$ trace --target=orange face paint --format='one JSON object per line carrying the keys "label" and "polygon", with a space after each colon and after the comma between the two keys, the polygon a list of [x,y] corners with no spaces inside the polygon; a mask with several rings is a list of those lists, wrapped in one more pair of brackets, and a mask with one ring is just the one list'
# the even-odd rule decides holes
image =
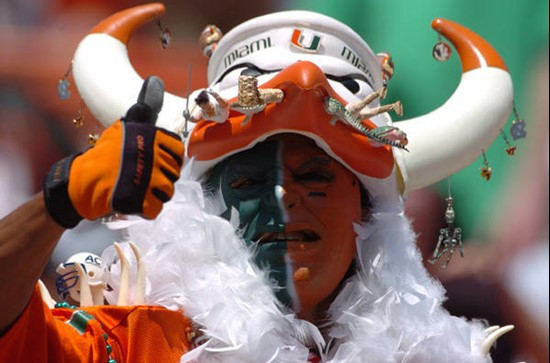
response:
{"label": "orange face paint", "polygon": [[336,289],[348,270],[355,255],[355,234],[352,223],[360,221],[361,213],[359,184],[351,172],[329,156],[310,139],[296,134],[282,134],[271,138],[252,149],[232,156],[214,168],[210,180],[214,190],[220,189],[228,209],[223,216],[229,219],[233,208],[239,212],[240,224],[245,240],[257,250],[256,263],[270,272],[270,277],[278,283],[282,289],[276,291],[278,298],[284,303],[291,305],[300,314],[313,310]]}

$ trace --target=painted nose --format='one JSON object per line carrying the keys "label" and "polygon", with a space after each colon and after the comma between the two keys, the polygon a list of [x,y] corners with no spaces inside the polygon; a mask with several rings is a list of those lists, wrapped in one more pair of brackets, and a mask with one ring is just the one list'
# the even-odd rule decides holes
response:
{"label": "painted nose", "polygon": [[280,205],[286,210],[290,210],[301,205],[302,202],[301,197],[298,192],[295,191],[290,188],[291,187],[278,185],[277,184],[275,193],[280,201]]}

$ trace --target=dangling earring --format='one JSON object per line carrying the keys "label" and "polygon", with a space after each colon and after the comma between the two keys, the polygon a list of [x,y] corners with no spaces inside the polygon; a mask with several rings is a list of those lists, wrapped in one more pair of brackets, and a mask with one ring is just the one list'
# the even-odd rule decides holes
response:
{"label": "dangling earring", "polygon": [[450,176],[448,182],[448,197],[445,199],[447,204],[445,215],[445,220],[447,224],[446,228],[442,228],[439,235],[438,242],[434,251],[432,258],[427,261],[432,264],[433,264],[445,254],[447,254],[447,257],[445,261],[441,266],[442,270],[446,268],[452,257],[455,249],[458,246],[461,257],[464,257],[462,246],[462,241],[461,228],[455,227],[454,223],[455,219],[455,212],[453,206],[453,198],[451,197],[450,184]]}
{"label": "dangling earring", "polygon": [[161,23],[159,18],[157,21],[157,25],[160,31],[161,32],[159,37],[161,42],[162,48],[166,50],[169,46],[171,41],[171,34],[168,28],[164,28]]}
{"label": "dangling earring", "polygon": [[432,57],[438,61],[443,62],[449,60],[450,57],[452,53],[452,49],[451,48],[447,43],[443,42],[442,38],[440,33],[438,33],[438,41],[435,45],[432,50]]}
{"label": "dangling earring", "polygon": [[80,108],[78,109],[77,113],[73,119],[73,125],[78,128],[79,127],[83,126],[85,118],[84,114],[85,104],[83,100],[81,100]]}
{"label": "dangling earring", "polygon": [[509,156],[513,156],[514,155],[517,148],[516,146],[511,145],[508,139],[502,129],[501,128],[500,133],[504,140],[507,146],[505,150],[506,152]]}
{"label": "dangling earring", "polygon": [[67,70],[61,79],[59,80],[57,88],[57,92],[58,96],[61,100],[65,100],[70,98],[70,93],[69,89],[70,83],[68,79],[72,70],[72,60]]}
{"label": "dangling earring", "polygon": [[490,167],[486,157],[485,150],[482,150],[484,162],[484,164],[480,169],[480,174],[487,182],[491,178],[492,172],[492,171],[491,167]]}
{"label": "dangling earring", "polygon": [[525,131],[526,124],[525,120],[521,119],[518,113],[514,101],[513,107],[514,119],[510,127],[510,133],[513,139],[516,140],[521,139],[526,137],[526,129]]}
{"label": "dangling earring", "polygon": [[94,131],[88,135],[88,144],[93,147],[96,143],[99,137],[99,133],[98,131],[97,124],[94,128]]}
{"label": "dangling earring", "polygon": [[182,134],[182,135],[184,139],[188,137],[189,133],[188,128],[188,122],[191,118],[191,114],[189,110],[190,85],[192,68],[192,64],[189,64],[188,69],[187,85],[186,106],[185,110],[183,112],[184,121],[183,130],[181,130],[181,125],[178,134]]}
{"label": "dangling earring", "polygon": [[223,35],[222,31],[218,27],[214,25],[207,25],[202,32],[199,38],[199,43],[201,50],[206,57],[210,58],[217,46],[218,42],[222,39]]}

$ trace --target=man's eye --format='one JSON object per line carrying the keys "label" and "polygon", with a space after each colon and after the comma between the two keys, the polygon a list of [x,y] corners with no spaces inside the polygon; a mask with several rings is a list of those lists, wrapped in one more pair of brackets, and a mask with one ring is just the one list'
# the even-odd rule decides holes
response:
{"label": "man's eye", "polygon": [[355,79],[351,78],[345,78],[340,81],[351,93],[356,94],[360,91],[361,88],[359,84]]}
{"label": "man's eye", "polygon": [[372,93],[372,87],[364,76],[358,74],[354,74],[342,76],[336,76],[327,74],[327,78],[333,82],[337,82],[337,84],[343,86],[350,92],[355,95],[359,98],[363,98]]}
{"label": "man's eye", "polygon": [[258,178],[246,177],[240,177],[229,182],[229,186],[233,189],[240,189],[247,188],[261,184],[263,182],[262,180]]}
{"label": "man's eye", "polygon": [[334,179],[334,174],[328,171],[310,171],[312,172],[307,172],[296,175],[294,179],[299,182],[306,183],[312,182],[313,183],[331,183]]}

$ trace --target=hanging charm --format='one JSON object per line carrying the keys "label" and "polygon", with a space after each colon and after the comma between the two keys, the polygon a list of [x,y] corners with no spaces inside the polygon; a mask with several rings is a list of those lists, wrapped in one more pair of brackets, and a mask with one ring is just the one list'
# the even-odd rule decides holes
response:
{"label": "hanging charm", "polygon": [[508,139],[502,129],[501,128],[500,132],[507,146],[505,150],[506,152],[509,156],[513,156],[514,155],[517,148],[516,146],[511,145]]}
{"label": "hanging charm", "polygon": [[222,32],[217,26],[213,25],[207,25],[200,35],[199,40],[199,45],[204,55],[208,58],[210,58],[218,43],[223,36]]}
{"label": "hanging charm", "polygon": [[461,257],[464,257],[462,246],[462,241],[461,228],[455,226],[454,222],[455,220],[455,212],[453,206],[453,199],[450,192],[450,178],[448,182],[449,196],[446,198],[447,206],[445,213],[445,220],[447,224],[447,228],[441,228],[439,235],[438,242],[434,251],[432,258],[427,261],[432,264],[433,264],[447,253],[447,257],[445,261],[441,266],[442,270],[446,268],[450,261],[457,246],[458,247]]}
{"label": "hanging charm", "polygon": [[521,139],[526,137],[527,133],[525,129],[526,128],[526,124],[525,120],[521,119],[518,113],[514,102],[513,109],[514,115],[514,119],[510,128],[510,134],[514,140],[516,140]]}
{"label": "hanging charm", "polygon": [[480,173],[483,178],[487,181],[491,178],[492,172],[492,171],[491,167],[490,167],[486,157],[485,150],[482,150],[483,154],[484,161],[484,165],[480,168]]}
{"label": "hanging charm", "polygon": [[96,143],[99,137],[99,133],[96,126],[93,132],[88,135],[88,143],[91,147],[95,146]]}
{"label": "hanging charm", "polygon": [[70,93],[69,89],[70,83],[68,80],[68,78],[71,72],[72,68],[72,61],[67,70],[63,76],[59,81],[57,87],[57,92],[58,96],[61,100],[65,100],[70,98]]}
{"label": "hanging charm", "polygon": [[85,118],[84,115],[84,111],[85,105],[83,101],[81,101],[81,104],[79,109],[77,112],[77,113],[73,119],[73,125],[78,128],[79,127],[83,126]]}
{"label": "hanging charm", "polygon": [[[384,86],[388,83],[389,80],[393,77],[395,69],[393,60],[389,53],[382,52],[376,54],[377,59],[382,68],[382,78]],[[385,93],[380,96],[381,100],[385,98]]]}
{"label": "hanging charm", "polygon": [[432,50],[432,54],[433,58],[437,60],[437,61],[444,62],[450,59],[450,58],[452,51],[451,47],[446,43],[442,41],[441,35],[439,33],[438,36],[438,41],[435,45]]}
{"label": "hanging charm", "polygon": [[160,36],[161,46],[162,44],[163,49],[167,49],[170,45],[171,39],[171,34],[168,28],[164,28],[161,23],[159,18],[157,21],[157,25],[161,31]]}
{"label": "hanging charm", "polygon": [[190,85],[190,84],[192,68],[192,64],[189,64],[188,70],[187,85],[186,106],[185,110],[183,111],[184,123],[183,130],[180,130],[179,134],[181,133],[184,139],[188,138],[189,132],[188,127],[188,123],[191,117],[191,113],[189,110]]}

